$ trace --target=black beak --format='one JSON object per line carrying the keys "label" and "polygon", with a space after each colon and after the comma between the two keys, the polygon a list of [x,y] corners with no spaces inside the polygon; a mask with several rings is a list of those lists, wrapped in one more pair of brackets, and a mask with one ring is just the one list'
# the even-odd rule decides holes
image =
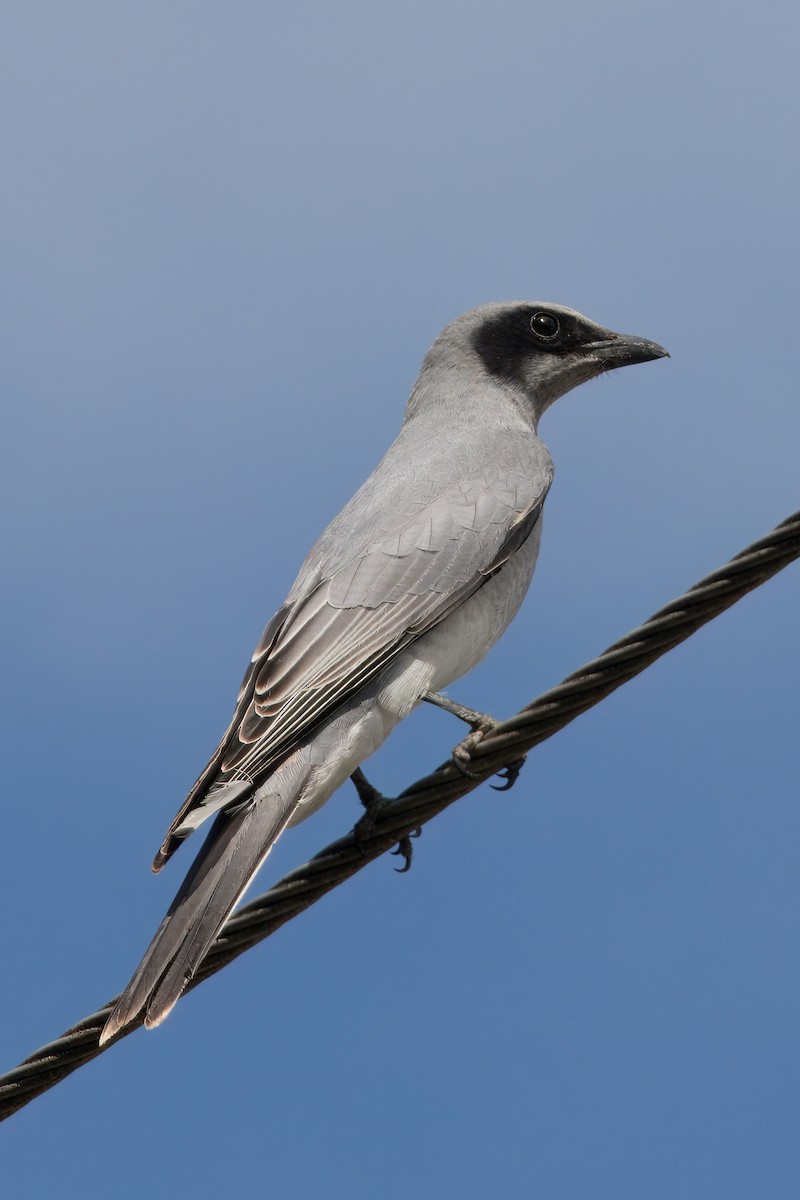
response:
{"label": "black beak", "polygon": [[607,337],[585,345],[585,352],[596,358],[608,370],[623,366],[669,357],[668,351],[658,344],[632,335],[609,333]]}

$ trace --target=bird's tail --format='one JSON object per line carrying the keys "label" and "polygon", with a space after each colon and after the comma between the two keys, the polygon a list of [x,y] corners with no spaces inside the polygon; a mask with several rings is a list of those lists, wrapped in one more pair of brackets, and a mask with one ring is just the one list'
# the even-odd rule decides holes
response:
{"label": "bird's tail", "polygon": [[100,1037],[101,1046],[145,1010],[145,1025],[152,1028],[165,1019],[194,974],[223,925],[295,811],[303,780],[287,778],[294,773],[286,765],[261,786],[246,807],[218,815],[197,857],[135,973],[109,1017]]}

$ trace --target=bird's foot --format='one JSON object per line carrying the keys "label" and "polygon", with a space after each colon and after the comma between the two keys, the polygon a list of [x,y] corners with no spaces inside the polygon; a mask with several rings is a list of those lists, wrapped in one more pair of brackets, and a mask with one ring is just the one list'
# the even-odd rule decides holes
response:
{"label": "bird's foot", "polygon": [[401,838],[398,843],[395,849],[390,852],[393,856],[402,856],[404,860],[404,866],[395,868],[396,873],[405,873],[409,871],[412,865],[414,849],[412,840],[421,836],[421,826],[417,828]]}
{"label": "bird's foot", "polygon": [[490,784],[491,789],[503,792],[511,789],[515,784],[526,761],[526,756],[522,755],[507,766],[497,772],[497,776],[505,782],[498,785]]}
{"label": "bird's foot", "polygon": [[[352,774],[351,778],[365,811],[354,827],[353,833],[356,846],[361,854],[365,856],[364,842],[370,835],[380,812],[390,802],[366,778],[360,767]],[[397,846],[391,853],[404,857],[404,865],[394,869],[399,873],[405,873],[410,869],[413,858],[413,848],[412,839],[420,836],[422,829],[418,828],[400,839]]]}
{"label": "bird's foot", "polygon": [[[477,744],[491,731],[497,727],[501,722],[487,714],[479,712],[453,701],[439,693],[429,692],[424,696],[424,700],[450,713],[470,726],[472,732],[455,747],[451,756],[454,764],[463,774],[471,778],[480,779],[483,773],[474,771],[470,765],[472,752]],[[521,757],[496,773],[504,782],[499,785],[490,785],[494,790],[505,791],[513,787],[525,762],[525,755]]]}

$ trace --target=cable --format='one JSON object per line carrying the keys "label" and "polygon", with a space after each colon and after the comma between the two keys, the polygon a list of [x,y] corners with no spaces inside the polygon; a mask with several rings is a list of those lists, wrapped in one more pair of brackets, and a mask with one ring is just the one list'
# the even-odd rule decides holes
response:
{"label": "cable", "polygon": [[[499,770],[509,766],[644,669],[800,555],[800,511],[663,608],[644,623],[506,721],[500,723],[474,747],[469,760],[476,777],[466,776],[450,762],[413,784],[381,810],[371,831],[356,844],[352,832],[329,846],[230,918],[187,990],[192,989],[377,858]],[[0,1121],[99,1054],[98,1037],[117,997],[0,1078]],[[141,1018],[122,1031],[115,1042],[143,1024]]]}

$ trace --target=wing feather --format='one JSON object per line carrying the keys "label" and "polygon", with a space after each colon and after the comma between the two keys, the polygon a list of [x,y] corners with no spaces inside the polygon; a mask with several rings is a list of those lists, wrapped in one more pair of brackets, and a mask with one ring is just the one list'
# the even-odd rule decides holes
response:
{"label": "wing feather", "polygon": [[[220,808],[219,787],[234,784],[237,803],[241,802],[243,780],[252,787],[293,750],[326,717],[384,669],[405,648],[436,625],[480,587],[529,536],[538,519],[553,475],[549,459],[538,441],[536,462],[521,455],[490,487],[484,474],[453,480],[436,492],[425,480],[417,489],[418,502],[408,502],[409,481],[405,481],[406,508],[386,506],[394,526],[387,531],[372,514],[360,519],[357,508],[351,512],[352,538],[344,540],[337,560],[328,548],[342,514],[320,540],[316,566],[313,550],[288,601],[268,625],[245,676],[234,716],[223,740],[170,827],[153,868],[158,869],[202,816],[190,812],[208,802],[209,813]],[[355,506],[363,492],[369,500],[370,480],[347,508]],[[320,578],[320,559],[326,569]]]}

